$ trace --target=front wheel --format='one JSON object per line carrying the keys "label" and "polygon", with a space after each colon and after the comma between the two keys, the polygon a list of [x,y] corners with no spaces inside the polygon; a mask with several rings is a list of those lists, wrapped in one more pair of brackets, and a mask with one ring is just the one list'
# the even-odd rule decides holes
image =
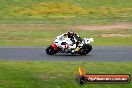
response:
{"label": "front wheel", "polygon": [[54,48],[51,46],[50,46],[46,49],[46,53],[49,55],[54,55],[55,53]]}

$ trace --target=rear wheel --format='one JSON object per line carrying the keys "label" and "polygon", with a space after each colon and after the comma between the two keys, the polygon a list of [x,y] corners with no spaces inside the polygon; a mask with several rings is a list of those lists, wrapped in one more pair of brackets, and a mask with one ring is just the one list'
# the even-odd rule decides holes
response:
{"label": "rear wheel", "polygon": [[86,44],[86,48],[85,51],[86,49],[86,54],[87,54],[92,50],[92,46],[90,44]]}
{"label": "rear wheel", "polygon": [[80,52],[78,53],[81,55],[85,55],[89,53],[92,49],[92,46],[89,44],[84,44]]}
{"label": "rear wheel", "polygon": [[55,53],[54,48],[51,46],[50,46],[46,49],[46,53],[50,55],[54,55]]}

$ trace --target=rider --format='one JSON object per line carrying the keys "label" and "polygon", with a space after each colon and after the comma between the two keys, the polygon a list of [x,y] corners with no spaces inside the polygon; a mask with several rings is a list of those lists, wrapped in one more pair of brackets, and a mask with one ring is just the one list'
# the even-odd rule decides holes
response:
{"label": "rider", "polygon": [[[76,47],[75,51],[78,51],[79,49],[79,47],[78,46],[80,41],[83,40],[79,37],[80,36],[75,33],[74,34],[74,30],[70,30],[66,33],[62,35],[66,36],[67,34],[68,38],[70,38],[73,43],[74,46],[76,43],[76,46],[75,49]],[[75,40],[76,40],[76,41],[75,42]]]}
{"label": "rider", "polygon": [[74,45],[75,43],[74,34],[75,34],[73,30],[69,30],[68,32],[63,35],[66,36],[67,34],[68,38],[70,38]]}

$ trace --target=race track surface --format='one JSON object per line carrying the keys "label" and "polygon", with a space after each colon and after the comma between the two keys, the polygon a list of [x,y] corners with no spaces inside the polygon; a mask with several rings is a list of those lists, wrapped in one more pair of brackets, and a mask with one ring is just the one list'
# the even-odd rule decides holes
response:
{"label": "race track surface", "polygon": [[57,54],[52,56],[48,55],[47,55],[45,51],[46,47],[0,47],[0,59],[3,60],[43,60],[50,61],[48,60],[53,61],[110,61],[115,62],[132,61],[132,46],[119,47],[118,45],[118,47],[114,46],[113,47],[109,46],[104,46],[106,47],[102,46],[98,47],[100,46],[96,47],[98,46],[94,47],[93,48],[93,49],[88,55],[84,56],[78,56],[80,55],[73,56],[70,54]]}

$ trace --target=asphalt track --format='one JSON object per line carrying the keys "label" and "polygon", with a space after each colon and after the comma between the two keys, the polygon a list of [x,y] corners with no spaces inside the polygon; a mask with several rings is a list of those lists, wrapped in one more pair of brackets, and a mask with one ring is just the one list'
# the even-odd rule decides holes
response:
{"label": "asphalt track", "polygon": [[127,46],[123,47],[117,46],[119,47],[113,46],[95,46],[97,47],[93,47],[93,49],[88,55],[84,56],[78,56],[80,55],[73,56],[70,54],[57,54],[52,56],[48,55],[47,55],[45,51],[46,47],[0,47],[0,60],[36,60],[53,61],[108,61],[117,62],[132,61],[132,46]]}

